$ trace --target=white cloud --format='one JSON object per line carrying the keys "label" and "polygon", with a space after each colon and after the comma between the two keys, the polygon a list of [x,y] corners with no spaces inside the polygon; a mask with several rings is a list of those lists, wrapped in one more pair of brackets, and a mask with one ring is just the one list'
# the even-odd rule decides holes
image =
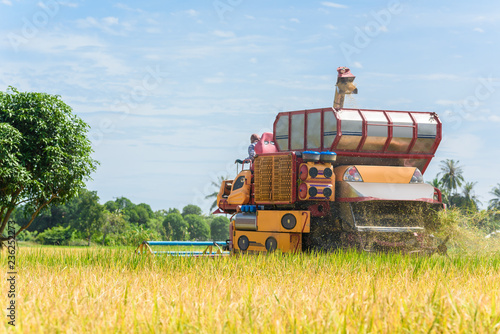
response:
{"label": "white cloud", "polygon": [[252,58],[249,60],[251,61],[249,62],[254,64],[258,62],[257,58]]}
{"label": "white cloud", "polygon": [[354,62],[353,65],[355,68],[363,68],[362,64],[359,62]]}
{"label": "white cloud", "polygon": [[332,83],[326,83],[324,84],[315,82],[292,80],[269,80],[264,83],[269,85],[278,86],[287,88],[292,89],[306,90],[331,91],[332,89]]}
{"label": "white cloud", "polygon": [[287,27],[288,26],[282,25],[281,24],[280,28],[287,31],[295,31],[295,29]]}
{"label": "white cloud", "polygon": [[456,100],[458,101],[450,100],[437,100],[435,103],[439,105],[446,106],[455,105],[460,103],[462,101]]}
{"label": "white cloud", "polygon": [[60,5],[66,7],[75,8],[79,7],[79,4],[78,3],[64,2],[59,2]]}
{"label": "white cloud", "polygon": [[300,23],[300,20],[296,18],[291,18],[290,21],[296,23]]}
{"label": "white cloud", "polygon": [[444,135],[439,149],[442,155],[453,157],[463,157],[465,152],[469,158],[478,155],[478,148],[484,147],[483,139],[479,136],[468,133],[464,133],[459,135]]}
{"label": "white cloud", "polygon": [[245,15],[245,18],[252,20],[256,19],[255,18],[254,16],[249,15]]}
{"label": "white cloud", "polygon": [[215,30],[214,32],[213,30],[213,34],[218,37],[228,38],[235,37],[235,36],[234,32],[228,31]]}
{"label": "white cloud", "polygon": [[[84,19],[80,19],[76,21],[78,27],[85,29],[86,28],[96,28],[104,32],[114,35],[123,35],[123,33],[119,31],[114,29],[113,27],[118,27],[120,26],[118,17],[109,17],[105,17],[101,19],[96,18],[92,17],[88,17]],[[130,29],[131,28],[129,24],[124,24],[122,25]]]}
{"label": "white cloud", "polygon": [[475,32],[484,33],[484,30],[481,28],[477,27],[472,30]]}
{"label": "white cloud", "polygon": [[[36,38],[31,40],[27,43],[22,45],[21,50],[29,50],[35,52],[54,54],[58,54],[65,51],[74,51],[83,48],[95,47],[96,48],[103,47],[104,45],[99,39],[85,35],[71,34],[41,34]],[[5,39],[3,42],[7,42]]]}
{"label": "white cloud", "polygon": [[209,78],[204,78],[204,82],[210,84],[217,84],[225,82],[225,79],[221,77],[213,77]]}
{"label": "white cloud", "polygon": [[103,23],[109,26],[118,24],[119,23],[119,19],[115,17],[106,17],[102,19],[102,21]]}
{"label": "white cloud", "polygon": [[386,102],[387,104],[392,106],[405,105],[412,103],[413,103],[413,101],[409,99],[405,98],[398,98],[396,99],[387,100]]}
{"label": "white cloud", "polygon": [[185,11],[186,14],[191,17],[197,17],[199,14],[199,12],[193,9],[188,9],[190,10]]}
{"label": "white cloud", "polygon": [[496,115],[492,115],[488,117],[488,120],[494,122],[500,122],[500,116]]}
{"label": "white cloud", "polygon": [[115,57],[109,54],[102,52],[87,52],[81,53],[81,57],[89,60],[93,61],[93,68],[104,68],[107,74],[116,75],[126,75],[131,72],[131,68],[125,65],[122,61]]}
{"label": "white cloud", "polygon": [[114,7],[128,11],[133,12],[142,13],[145,12],[141,9],[132,8],[125,4],[119,3],[118,3],[114,5]]}
{"label": "white cloud", "polygon": [[226,75],[222,72],[218,72],[217,74],[216,72],[216,76],[205,78],[204,77],[204,82],[207,83],[211,83],[209,84],[216,83],[222,83],[226,81],[225,76]]}
{"label": "white cloud", "polygon": [[337,30],[337,27],[331,24],[328,24],[324,26],[326,28],[332,30]]}
{"label": "white cloud", "polygon": [[463,79],[463,77],[457,76],[459,75],[440,73],[434,73],[430,74],[423,74],[410,76],[416,78],[414,79],[419,79],[438,80],[452,80]]}
{"label": "white cloud", "polygon": [[336,8],[348,8],[348,6],[332,2],[328,2],[324,1],[325,2],[321,2],[322,5],[327,7]]}
{"label": "white cloud", "polygon": [[5,5],[12,6],[12,2],[9,0],[1,0],[1,3]]}
{"label": "white cloud", "polygon": [[386,26],[382,25],[381,27],[380,25],[379,31],[384,32],[388,32],[388,28]]}

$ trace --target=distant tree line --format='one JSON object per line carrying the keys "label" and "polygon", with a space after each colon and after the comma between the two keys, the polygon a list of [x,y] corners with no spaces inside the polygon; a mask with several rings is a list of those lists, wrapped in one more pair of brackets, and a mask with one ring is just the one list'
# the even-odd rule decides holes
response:
{"label": "distant tree line", "polygon": [[477,227],[487,232],[491,232],[500,229],[500,182],[489,192],[494,197],[488,203],[487,208],[483,210],[479,208],[482,203],[475,194],[474,188],[478,182],[470,182],[466,181],[463,175],[463,168],[458,161],[450,159],[441,160],[440,171],[434,179],[428,183],[439,189],[442,194],[442,201],[450,208],[458,208],[466,214],[473,214],[481,211],[483,219],[479,223]]}
{"label": "distant tree line", "polygon": [[[101,206],[97,192],[82,189],[77,196],[63,204],[53,205],[41,211],[28,228],[18,236],[18,240],[30,241],[45,244],[56,244],[89,245],[93,243],[104,245],[138,245],[145,240],[226,240],[229,236],[229,219],[224,216],[207,216],[202,214],[201,208],[191,204],[184,207],[182,212],[175,208],[164,210],[153,211],[149,205],[144,203],[135,204],[127,198],[120,197],[113,201],[109,201]],[[13,213],[10,218],[22,227],[32,217],[30,207],[20,206]]]}

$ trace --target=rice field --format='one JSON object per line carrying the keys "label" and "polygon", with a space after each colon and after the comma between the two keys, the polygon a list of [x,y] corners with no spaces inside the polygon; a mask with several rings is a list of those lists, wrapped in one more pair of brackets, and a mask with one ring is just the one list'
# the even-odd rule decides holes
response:
{"label": "rice field", "polygon": [[[17,321],[14,329],[3,319],[0,332],[34,333],[311,333],[500,333],[500,254],[463,255],[420,257],[395,254],[371,254],[346,251],[330,254],[320,254],[245,256],[226,258],[196,258],[136,256],[131,249],[32,247],[20,247],[17,256]],[[2,307],[7,304],[7,283],[2,278]],[[6,267],[5,253],[2,253],[2,272]]]}

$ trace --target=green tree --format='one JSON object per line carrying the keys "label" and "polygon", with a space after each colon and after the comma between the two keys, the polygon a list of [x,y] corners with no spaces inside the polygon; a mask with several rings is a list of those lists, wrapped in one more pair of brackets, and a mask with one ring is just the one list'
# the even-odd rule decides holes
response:
{"label": "green tree", "polygon": [[223,216],[217,216],[212,220],[210,225],[211,239],[215,241],[224,241],[228,239],[229,239],[229,226],[230,222],[229,219]]}
{"label": "green tree", "polygon": [[184,218],[188,225],[188,229],[191,240],[192,239],[204,241],[210,239],[210,227],[207,223],[204,218],[198,215],[192,214],[187,214]]}
{"label": "green tree", "polygon": [[168,236],[172,239],[178,241],[189,240],[189,235],[188,228],[189,226],[187,222],[185,221],[180,213],[175,213],[175,212],[167,215],[164,221],[163,220],[163,225],[165,229]]}
{"label": "green tree", "polygon": [[72,231],[70,227],[56,226],[46,230],[42,233],[38,234],[36,239],[43,244],[50,245],[61,245],[68,244],[72,237]]}
{"label": "green tree", "polygon": [[463,174],[463,170],[461,166],[459,166],[459,161],[455,161],[450,159],[445,160],[441,161],[441,171],[443,175],[440,181],[443,186],[448,192],[450,195],[454,192],[456,194],[458,189],[464,181]]}
{"label": "green tree", "polygon": [[478,211],[479,204],[481,204],[481,203],[475,194],[473,190],[474,186],[478,183],[476,182],[466,182],[463,187],[462,192],[463,190],[463,204],[462,206],[465,210],[470,211]]}
{"label": "green tree", "polygon": [[489,192],[494,196],[489,202],[489,204],[488,209],[491,210],[500,211],[500,183]]}
{"label": "green tree", "polygon": [[145,225],[149,219],[150,217],[146,209],[142,206],[137,205],[132,208],[126,211],[126,212],[129,216],[129,221],[132,223],[140,225]]}
{"label": "green tree", "polygon": [[90,246],[91,239],[94,234],[100,231],[105,222],[104,207],[98,203],[99,199],[96,192],[83,189],[77,199],[77,205],[78,209],[75,213],[75,217],[71,221],[71,225],[74,229],[83,234],[88,241],[88,246]]}
{"label": "green tree", "polygon": [[160,237],[164,238],[168,237],[165,229],[163,225],[164,218],[162,219],[156,218],[152,218],[147,221],[146,226],[149,229],[157,232],[162,236]]}
{"label": "green tree", "polygon": [[124,219],[122,214],[115,212],[108,212],[106,209],[104,212],[104,223],[101,229],[103,236],[102,243],[105,244],[107,236],[110,235],[122,234],[126,231],[127,223]]}
{"label": "green tree", "polygon": [[174,208],[169,208],[167,212],[167,214],[173,213],[177,213],[180,214],[182,213],[178,210],[180,209]]}
{"label": "green tree", "polygon": [[118,203],[115,201],[107,201],[104,205],[105,209],[110,212],[113,213],[118,213],[120,210]]}
{"label": "green tree", "polygon": [[188,215],[192,214],[200,216],[202,215],[202,211],[201,208],[195,205],[191,204],[189,204],[184,207],[182,211],[182,216],[184,217]]}
{"label": "green tree", "polygon": [[29,220],[17,231],[16,235],[27,229],[41,210],[51,204],[63,203],[74,196],[84,185],[96,168],[97,162],[91,158],[92,149],[87,134],[89,126],[72,112],[72,109],[57,96],[41,93],[20,92],[11,87],[9,91],[0,93],[0,241],[8,240],[3,233],[13,210],[22,203],[31,214]]}
{"label": "green tree", "polygon": [[121,210],[135,206],[132,202],[132,201],[127,198],[123,197],[118,197],[115,201],[118,207],[118,210],[123,211]]}

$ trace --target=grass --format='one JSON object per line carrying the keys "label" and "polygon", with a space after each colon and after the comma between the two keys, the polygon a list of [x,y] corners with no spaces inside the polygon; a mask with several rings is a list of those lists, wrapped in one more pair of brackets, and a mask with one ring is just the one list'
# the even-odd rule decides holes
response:
{"label": "grass", "polygon": [[[302,332],[362,333],[369,332],[398,333],[500,333],[500,254],[454,254],[450,256],[415,257],[396,254],[371,254],[346,251],[330,254],[317,254],[249,256],[213,259],[198,258],[135,256],[132,249],[32,247],[18,249],[17,312],[17,327],[0,326],[0,331],[18,332],[111,333],[176,332],[195,333],[279,333]],[[2,268],[6,268],[5,253],[2,253]],[[2,303],[7,304],[6,292],[2,292]],[[2,291],[7,289],[2,282]]]}

